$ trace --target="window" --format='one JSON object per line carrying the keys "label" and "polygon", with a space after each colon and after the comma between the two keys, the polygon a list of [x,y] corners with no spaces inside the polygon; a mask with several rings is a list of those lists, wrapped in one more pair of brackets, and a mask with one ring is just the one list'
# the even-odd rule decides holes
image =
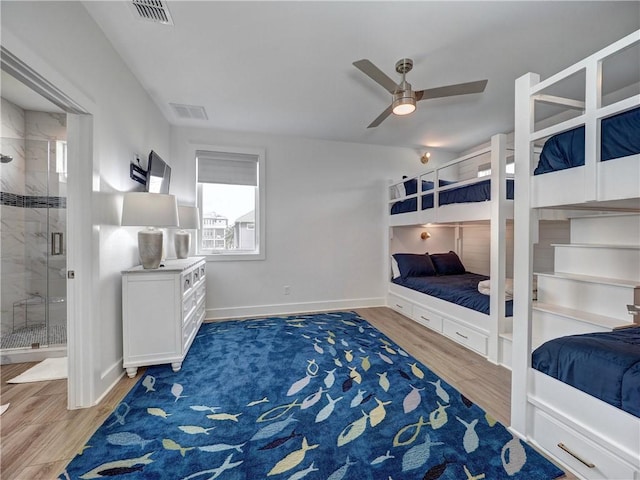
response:
{"label": "window", "polygon": [[[478,167],[477,177],[491,176],[491,163],[487,163],[479,166]],[[515,173],[515,163],[511,162],[506,164],[506,173],[512,175]]]}
{"label": "window", "polygon": [[258,150],[210,147],[196,150],[198,204],[202,226],[198,239],[197,252],[202,255],[211,255],[211,259],[226,260],[249,259],[264,259],[264,150]]}

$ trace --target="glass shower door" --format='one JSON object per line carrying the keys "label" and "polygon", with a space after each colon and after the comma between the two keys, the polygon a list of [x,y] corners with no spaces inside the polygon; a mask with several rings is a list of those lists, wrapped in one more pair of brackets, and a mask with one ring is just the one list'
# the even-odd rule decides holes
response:
{"label": "glass shower door", "polygon": [[[0,209],[2,224],[0,243],[2,282],[1,303],[2,307],[0,345],[3,352],[7,350],[39,348],[66,345],[66,174],[66,143],[55,139],[47,140],[29,138],[29,133],[20,138],[2,138],[1,144],[3,157],[0,174],[2,198]],[[53,114],[37,112],[25,112],[25,128],[41,128]]]}

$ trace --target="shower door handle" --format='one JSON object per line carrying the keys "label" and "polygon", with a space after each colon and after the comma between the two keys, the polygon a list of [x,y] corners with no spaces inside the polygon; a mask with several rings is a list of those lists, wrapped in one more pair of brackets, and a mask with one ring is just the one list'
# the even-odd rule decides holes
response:
{"label": "shower door handle", "polygon": [[63,251],[63,232],[51,232],[51,255],[62,255]]}

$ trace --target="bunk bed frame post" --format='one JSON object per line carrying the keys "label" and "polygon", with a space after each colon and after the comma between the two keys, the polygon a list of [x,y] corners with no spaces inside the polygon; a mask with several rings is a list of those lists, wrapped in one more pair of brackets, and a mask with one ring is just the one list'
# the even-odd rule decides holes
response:
{"label": "bunk bed frame post", "polygon": [[500,334],[505,332],[505,284],[506,260],[506,135],[498,134],[491,137],[491,192],[490,233],[491,237],[490,248],[490,277],[492,281],[492,293],[490,297],[490,328],[488,342],[487,359],[493,363],[500,363]]}
{"label": "bunk bed frame post", "polygon": [[597,111],[601,105],[602,71],[602,61],[598,58],[591,57],[585,67],[586,72],[585,87],[585,193],[585,201],[588,202],[596,201],[598,197],[598,182],[597,168],[600,158],[600,150],[597,145],[600,145],[600,123],[596,117]]}
{"label": "bunk bed frame post", "polygon": [[528,412],[527,393],[530,373],[531,333],[531,309],[532,297],[531,278],[533,255],[532,238],[537,231],[536,217],[530,214],[532,160],[533,146],[530,140],[535,124],[534,101],[529,95],[529,90],[541,80],[539,74],[529,73],[515,80],[515,133],[514,138],[515,160],[515,181],[517,188],[514,193],[514,280],[512,366],[511,417],[511,431],[523,438],[527,437]]}

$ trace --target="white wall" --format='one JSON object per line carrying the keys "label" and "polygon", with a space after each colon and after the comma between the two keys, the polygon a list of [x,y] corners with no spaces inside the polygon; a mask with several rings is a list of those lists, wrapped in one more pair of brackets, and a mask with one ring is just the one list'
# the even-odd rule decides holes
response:
{"label": "white wall", "polygon": [[[172,133],[170,162],[184,161],[186,167],[172,170],[172,191],[185,203],[195,203],[195,163],[191,143],[241,147],[257,147],[266,149],[266,259],[250,261],[212,261],[207,264],[207,318],[214,318],[292,312],[384,304],[387,249],[386,194],[387,179],[397,178],[420,167],[419,156],[414,150],[408,149],[255,134],[233,133],[174,126]],[[290,286],[290,295],[284,295],[284,285]]]}
{"label": "white wall", "polygon": [[93,278],[77,278],[75,282],[91,282],[91,299],[83,299],[93,306],[91,314],[78,320],[89,323],[84,330],[89,336],[81,340],[89,357],[82,359],[89,374],[82,381],[89,403],[94,403],[122,373],[121,282],[120,271],[138,263],[135,230],[123,229],[119,225],[122,192],[134,189],[139,185],[129,179],[129,164],[134,152],[144,154],[153,149],[161,155],[169,153],[169,124],[106,39],[80,2],[1,2],[2,44],[77,102],[80,97],[93,118],[93,158],[82,159],[92,164],[93,178],[86,182],[83,193],[88,198],[83,208],[92,209],[92,225],[81,225],[83,241],[92,243],[94,261],[90,270]]}

